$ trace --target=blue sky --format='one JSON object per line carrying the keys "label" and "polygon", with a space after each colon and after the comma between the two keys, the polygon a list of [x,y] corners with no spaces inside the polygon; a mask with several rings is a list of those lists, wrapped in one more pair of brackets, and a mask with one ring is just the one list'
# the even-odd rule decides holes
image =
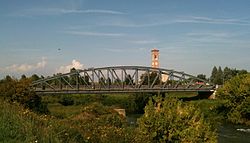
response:
{"label": "blue sky", "polygon": [[30,75],[34,73],[46,75],[51,75],[57,72],[65,72],[73,66],[80,68],[98,67],[120,65],[136,65],[151,66],[150,50],[155,47],[160,50],[160,67],[170,69],[181,71],[195,75],[201,73],[210,76],[211,70],[213,66],[219,66],[250,70],[250,15],[250,0],[135,0],[41,0],[37,1],[31,0],[0,0],[0,48],[1,52],[0,61],[0,77],[9,74],[17,77],[23,74]]}

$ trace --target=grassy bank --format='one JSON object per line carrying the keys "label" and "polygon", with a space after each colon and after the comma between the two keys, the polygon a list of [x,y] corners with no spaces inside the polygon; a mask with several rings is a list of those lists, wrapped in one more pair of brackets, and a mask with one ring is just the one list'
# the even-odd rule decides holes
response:
{"label": "grassy bank", "polygon": [[[147,102],[149,97],[153,95],[143,94],[138,94],[140,95],[132,94],[113,94],[109,95],[105,94],[101,94],[97,95],[93,94],[89,95],[83,95],[75,94],[73,95],[58,95],[50,96],[52,95],[43,96],[42,98],[42,102],[48,104],[48,107],[52,115],[58,116],[67,117],[76,113],[79,113],[81,107],[96,102],[100,103],[106,106],[110,106],[113,108],[121,108],[125,109],[127,113],[143,113],[143,109]],[[64,102],[66,106],[64,106]]]}
{"label": "grassy bank", "polygon": [[[11,103],[1,100],[0,101],[0,142],[22,142],[26,143],[35,142],[68,142],[72,143],[77,142],[117,142],[117,140],[123,142],[127,141],[131,143],[134,136],[133,130],[130,130],[126,123],[125,118],[121,117],[111,108],[98,104],[93,103],[80,109],[82,110],[78,113],[74,113],[75,115],[71,114],[71,115],[64,119],[60,119],[50,115],[40,115],[30,111],[30,110],[24,108],[19,104],[15,103]],[[64,114],[68,111],[57,114]],[[73,106],[69,107],[73,109]]]}

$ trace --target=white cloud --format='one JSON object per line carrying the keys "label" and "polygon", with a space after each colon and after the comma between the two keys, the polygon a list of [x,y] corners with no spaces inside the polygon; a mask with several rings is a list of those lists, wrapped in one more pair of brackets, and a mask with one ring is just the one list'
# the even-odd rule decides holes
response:
{"label": "white cloud", "polygon": [[68,8],[31,8],[33,9],[28,9],[21,11],[17,12],[19,13],[9,14],[12,16],[21,16],[25,17],[40,16],[58,15],[71,14],[105,14],[120,15],[125,14],[124,12],[112,10],[100,9],[91,9],[83,10],[76,8],[66,9]]}
{"label": "white cloud", "polygon": [[235,36],[231,33],[219,32],[198,32],[196,33],[187,33],[187,36],[198,37],[204,36],[208,37],[212,37],[225,38]]}
{"label": "white cloud", "polygon": [[73,35],[88,36],[103,36],[114,37],[118,37],[123,36],[126,34],[118,33],[106,33],[92,32],[87,32],[73,31],[65,31],[65,33]]}
{"label": "white cloud", "polygon": [[[156,15],[141,15],[143,16],[136,18],[138,19],[129,19],[120,17],[118,18],[114,18],[110,20],[99,23],[98,24],[102,26],[108,26],[125,27],[136,28],[151,27],[162,26],[179,23],[185,23],[204,24],[208,24],[227,25],[233,25],[244,26],[248,26],[250,25],[250,21],[246,19],[234,18],[218,18],[214,17],[198,16],[179,16],[171,17],[163,15],[159,14],[161,15],[154,14]],[[142,20],[143,22],[143,23],[141,22]]]}
{"label": "white cloud", "polygon": [[67,73],[71,71],[69,70],[73,68],[78,69],[82,69],[83,68],[83,64],[82,64],[78,61],[74,59],[71,64],[65,66],[61,66],[55,71],[58,73]]}
{"label": "white cloud", "polygon": [[229,25],[227,24],[234,25],[250,25],[250,22],[248,21],[243,20],[239,19],[227,18],[219,18],[203,17],[195,16],[191,16],[189,17],[185,17],[178,19],[175,20],[176,23],[192,23],[209,24],[225,24]]}
{"label": "white cloud", "polygon": [[46,66],[47,62],[46,58],[44,57],[41,59],[43,60],[35,64],[23,64],[17,65],[19,64],[14,64],[10,66],[4,67],[6,68],[1,68],[0,71],[7,72],[11,72],[13,73],[18,72],[16,73],[23,72],[27,72],[43,68]]}
{"label": "white cloud", "polygon": [[107,14],[126,14],[124,12],[109,10],[95,9],[91,9],[87,10],[82,10],[79,12],[84,13],[94,13]]}

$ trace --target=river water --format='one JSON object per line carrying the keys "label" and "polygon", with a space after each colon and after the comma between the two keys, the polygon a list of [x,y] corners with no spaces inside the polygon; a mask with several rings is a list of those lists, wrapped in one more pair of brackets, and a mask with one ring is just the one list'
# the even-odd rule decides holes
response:
{"label": "river water", "polygon": [[[218,143],[250,143],[250,127],[249,127],[242,125],[235,125],[227,123],[225,123],[218,127]],[[127,120],[132,126],[136,126],[136,122],[139,117],[143,115],[141,114],[130,114],[132,115],[127,115]]]}
{"label": "river water", "polygon": [[226,123],[224,124],[222,124],[218,129],[219,136],[218,137],[218,142],[221,143],[250,143],[250,127],[245,126],[241,125],[234,125]]}

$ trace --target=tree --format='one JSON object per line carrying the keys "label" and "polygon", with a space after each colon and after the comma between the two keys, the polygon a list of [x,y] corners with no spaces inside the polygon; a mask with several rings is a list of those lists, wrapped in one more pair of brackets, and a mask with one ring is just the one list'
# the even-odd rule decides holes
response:
{"label": "tree", "polygon": [[197,77],[198,78],[205,80],[206,80],[206,75],[202,74],[198,74]]}
{"label": "tree", "polygon": [[141,139],[141,141],[154,142],[216,142],[216,132],[204,118],[199,109],[195,107],[192,103],[185,103],[173,98],[169,98],[165,97],[164,99],[159,96],[150,99],[148,104],[145,108],[145,113],[138,121],[139,126],[138,128]]}
{"label": "tree", "polygon": [[227,67],[225,67],[223,72],[223,76],[224,82],[228,81],[230,79],[234,76],[235,76],[233,70]]}
{"label": "tree", "polygon": [[[160,83],[160,77],[159,77],[157,72],[153,72],[149,73],[149,77],[148,78],[148,73],[147,72],[143,74],[142,74],[140,78],[142,82],[142,85],[148,85],[148,82],[149,84],[153,84],[154,80],[155,80],[155,81],[154,85],[155,83],[156,85]],[[149,78],[149,81],[148,80]]]}
{"label": "tree", "polygon": [[84,84],[85,85],[90,85],[89,78],[90,77],[86,75],[84,76],[81,78],[80,77],[80,82]]}
{"label": "tree", "polygon": [[106,83],[109,85],[113,84],[112,83],[111,78],[109,76],[106,80]]}
{"label": "tree", "polygon": [[121,80],[117,78],[116,80],[115,78],[114,84],[121,84]]}
{"label": "tree", "polygon": [[220,66],[219,66],[218,70],[216,66],[215,65],[212,71],[211,77],[210,78],[211,82],[215,84],[222,85],[223,83],[223,72]]}
{"label": "tree", "polygon": [[42,104],[41,97],[37,95],[36,95],[34,91],[31,88],[30,90],[31,78],[26,78],[26,76],[21,76],[23,77],[19,80],[13,79],[9,76],[6,76],[5,80],[4,81],[1,85],[0,92],[3,97],[4,95],[4,98],[10,101],[17,102],[21,104],[25,107],[37,112],[44,113],[48,113],[47,105],[43,103]]}
{"label": "tree", "polygon": [[20,80],[25,80],[27,78],[24,74],[22,75]]}
{"label": "tree", "polygon": [[216,77],[218,70],[216,66],[214,66],[212,71],[211,76],[210,78],[211,82],[215,84],[216,78]]}
{"label": "tree", "polygon": [[40,79],[38,75],[36,74],[34,74],[30,77],[31,81],[35,81]]}
{"label": "tree", "polygon": [[215,84],[222,85],[224,81],[223,80],[223,72],[220,66],[219,67],[216,75]]}
{"label": "tree", "polygon": [[130,74],[126,75],[125,78],[124,83],[127,85],[132,85],[133,84],[133,80]]}
{"label": "tree", "polygon": [[[70,80],[69,78],[70,82],[68,82],[72,85],[76,85],[76,83],[78,79],[78,75],[74,74],[72,75],[70,75]],[[76,69],[75,68],[71,68],[73,69],[70,69],[70,73],[76,73]]]}
{"label": "tree", "polygon": [[248,73],[247,70],[243,70],[245,69],[241,70],[237,70],[237,74],[240,75],[247,74]]}
{"label": "tree", "polygon": [[228,110],[227,116],[228,120],[234,123],[242,123],[249,122],[250,124],[250,103],[249,105],[250,97],[250,74],[245,74],[243,75],[239,75],[232,78],[226,82],[222,88],[218,89],[216,96],[220,99],[222,99],[226,101],[225,105],[227,112]]}
{"label": "tree", "polygon": [[99,84],[102,85],[106,85],[105,79],[102,77],[99,79]]}

